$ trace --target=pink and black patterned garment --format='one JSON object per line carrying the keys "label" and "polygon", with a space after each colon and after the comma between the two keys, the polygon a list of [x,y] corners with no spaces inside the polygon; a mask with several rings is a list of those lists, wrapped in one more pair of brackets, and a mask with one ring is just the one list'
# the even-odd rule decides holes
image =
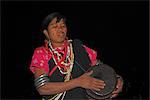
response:
{"label": "pink and black patterned garment", "polygon": [[[43,70],[48,74],[49,70],[49,65],[48,63],[51,58],[52,58],[52,54],[48,48],[48,47],[45,42],[45,45],[41,46],[42,47],[37,47],[34,51],[34,53],[32,57],[31,66],[30,64],[30,69],[34,74],[35,70],[34,72],[35,67],[38,68],[42,69]],[[87,46],[83,45],[83,46],[88,54],[91,61],[91,66],[95,65],[96,63],[97,52],[92,49],[88,48]],[[64,53],[63,48],[64,48],[63,46],[61,47],[55,48],[56,51]]]}
{"label": "pink and black patterned garment", "polygon": [[[96,64],[97,58],[96,60],[97,54],[97,52],[80,43],[76,42],[71,43],[73,44],[74,58],[74,63],[73,68],[71,74],[71,79],[73,79],[78,77],[85,73],[85,71],[89,69],[92,66]],[[49,49],[47,43],[43,46],[39,47],[34,50],[34,52],[31,63],[30,68],[30,69],[34,74],[35,70],[33,69],[38,68],[39,68],[45,71],[48,75],[55,66],[55,64],[52,58],[52,54]],[[87,99],[85,89],[78,87],[80,88],[75,88],[66,92],[65,100],[66,99]],[[63,82],[64,80],[65,75],[61,73],[60,72],[58,68],[53,72],[53,74],[49,76],[50,83],[51,82]],[[64,44],[63,46],[58,48],[53,48],[59,52],[64,53]],[[44,96],[44,97],[46,100],[50,98],[50,96]]]}

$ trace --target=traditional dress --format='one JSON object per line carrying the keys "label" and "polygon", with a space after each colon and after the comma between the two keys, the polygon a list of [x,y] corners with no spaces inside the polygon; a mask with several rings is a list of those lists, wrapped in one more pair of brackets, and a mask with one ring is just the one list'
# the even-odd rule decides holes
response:
{"label": "traditional dress", "polygon": [[[30,67],[30,69],[34,74],[35,70],[34,72],[35,67],[39,68],[45,71],[46,73],[49,77],[49,81],[52,82],[65,82],[78,77],[82,75],[88,68],[96,64],[96,62],[97,52],[87,47],[80,42],[82,41],[76,40],[72,41],[68,40],[67,39],[61,47],[53,48],[50,42],[49,43],[45,43],[45,45],[37,48],[34,51]],[[87,99],[86,93],[84,88],[82,88],[78,87],[65,92],[54,95],[52,95],[44,96],[45,99],[54,100],[73,99]]]}

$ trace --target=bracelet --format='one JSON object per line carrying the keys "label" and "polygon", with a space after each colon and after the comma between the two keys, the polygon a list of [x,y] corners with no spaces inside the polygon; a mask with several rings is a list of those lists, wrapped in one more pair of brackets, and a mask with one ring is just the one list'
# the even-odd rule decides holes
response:
{"label": "bracelet", "polygon": [[34,80],[34,84],[36,88],[38,88],[44,85],[48,82],[49,82],[49,80],[48,75],[44,74],[41,75],[37,78]]}

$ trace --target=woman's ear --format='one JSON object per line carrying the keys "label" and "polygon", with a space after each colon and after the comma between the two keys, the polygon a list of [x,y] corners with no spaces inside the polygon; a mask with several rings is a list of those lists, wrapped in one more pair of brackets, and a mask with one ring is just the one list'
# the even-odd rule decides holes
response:
{"label": "woman's ear", "polygon": [[43,32],[46,37],[47,40],[49,40],[49,36],[47,30],[44,29]]}

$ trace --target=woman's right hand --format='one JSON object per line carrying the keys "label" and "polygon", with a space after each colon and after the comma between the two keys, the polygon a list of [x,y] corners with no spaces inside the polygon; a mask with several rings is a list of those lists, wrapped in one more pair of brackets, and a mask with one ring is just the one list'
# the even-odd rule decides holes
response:
{"label": "woman's right hand", "polygon": [[90,76],[93,72],[94,71],[89,71],[91,72],[86,72],[86,73],[77,78],[78,84],[79,86],[83,88],[88,89],[99,91],[104,88],[105,84],[104,81],[94,78]]}

